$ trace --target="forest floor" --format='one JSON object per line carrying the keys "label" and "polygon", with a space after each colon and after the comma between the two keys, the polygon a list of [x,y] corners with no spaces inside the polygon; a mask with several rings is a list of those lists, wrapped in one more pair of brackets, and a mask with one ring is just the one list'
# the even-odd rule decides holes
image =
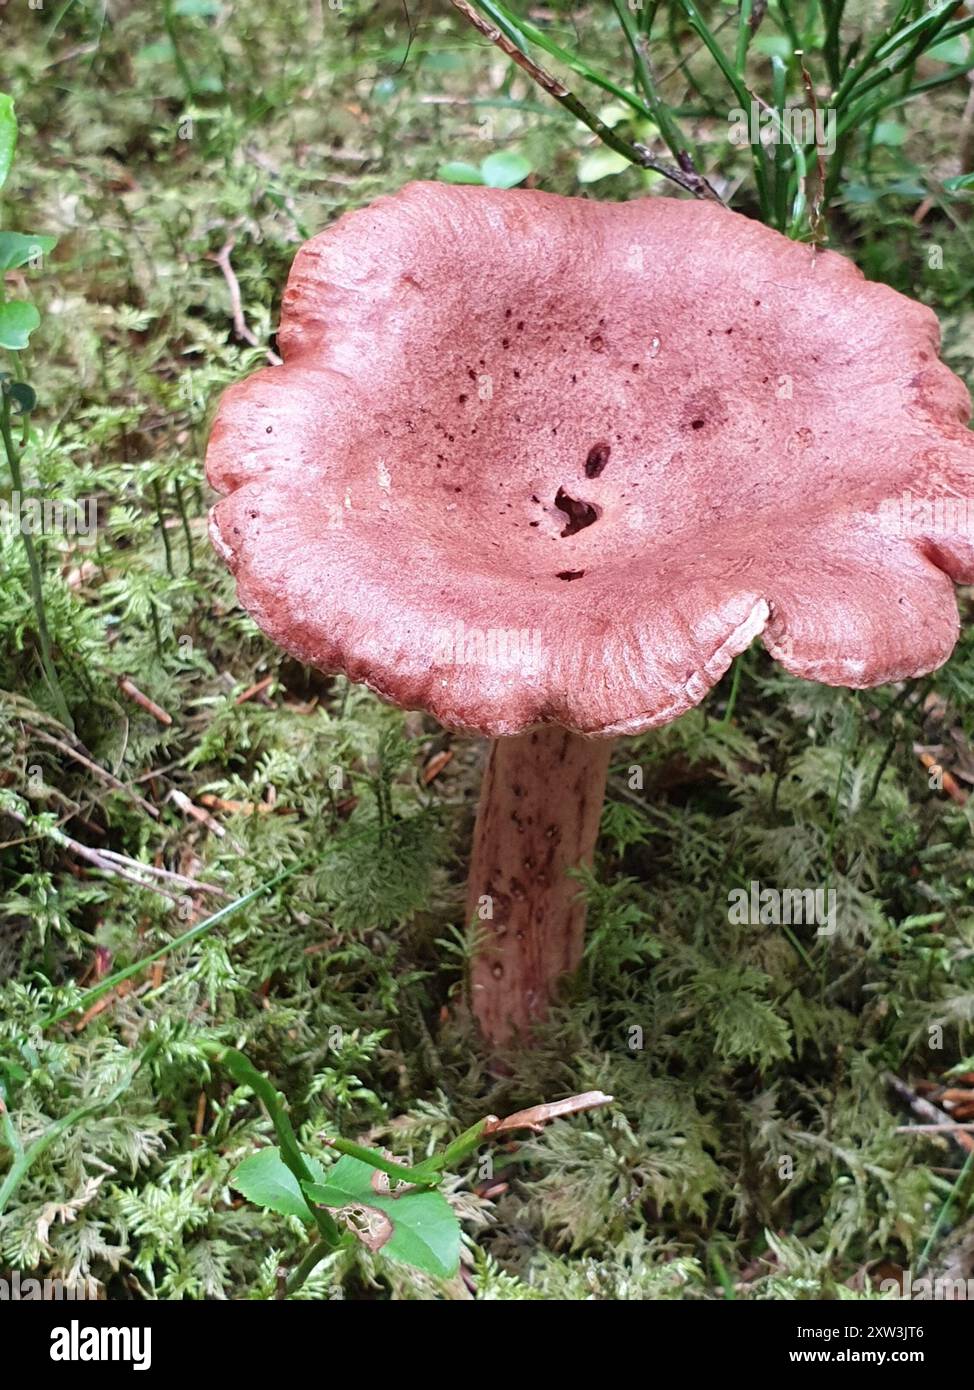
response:
{"label": "forest floor", "polygon": [[[444,1282],[363,1251],[320,1264],[301,1298],[875,1298],[881,1279],[960,1267],[974,1277],[974,1167],[961,1141],[903,1130],[919,1120],[889,1078],[949,1109],[942,1087],[974,1088],[974,752],[974,627],[970,593],[958,594],[966,631],[949,665],[927,679],[861,693],[796,682],[757,648],[745,654],[700,708],[658,733],[618,743],[595,868],[585,964],[533,1049],[492,1067],[466,1014],[462,883],[484,746],[284,658],[235,605],[233,584],[207,542],[202,452],[220,390],[267,362],[289,264],[299,243],[343,212],[453,161],[515,151],[549,190],[618,199],[659,187],[650,175],[609,172],[595,141],[436,5],[417,12],[412,43],[398,5],[244,5],[212,0],[34,11],[19,2],[3,10],[4,86],[16,99],[22,139],[4,198],[4,225],[57,235],[57,250],[22,278],[44,317],[22,366],[39,397],[27,467],[49,490],[99,500],[94,543],[43,538],[46,613],[74,732],[61,723],[39,665],[22,538],[0,536],[0,988],[0,1185],[38,1136],[49,1137],[0,1202],[0,1267],[96,1277],[111,1298],[266,1298],[305,1244],[301,1222],[248,1206],[228,1182],[233,1167],[271,1134],[252,1095],[206,1061],[201,1042],[238,1045],[281,1088],[304,1143],[326,1163],[336,1133],[417,1159],[482,1116],[599,1088],[615,1102],[496,1152],[490,1179],[474,1165],[447,1185],[465,1233],[464,1276]],[[911,105],[833,210],[833,241],[867,272],[937,308],[947,361],[963,376],[974,366],[972,223],[925,201],[923,171],[949,162],[964,91]],[[727,892],[753,883],[834,887],[840,907],[835,935],[730,922]],[[96,999],[83,991],[160,950],[160,958]],[[247,903],[183,945],[174,940],[250,893]],[[208,891],[131,869],[132,859],[194,880]]]}

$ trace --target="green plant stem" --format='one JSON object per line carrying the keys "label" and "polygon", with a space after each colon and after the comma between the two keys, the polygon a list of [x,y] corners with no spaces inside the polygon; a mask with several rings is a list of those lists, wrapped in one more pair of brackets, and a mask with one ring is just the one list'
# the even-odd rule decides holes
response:
{"label": "green plant stem", "polygon": [[333,1248],[322,1240],[311,1245],[299,1263],[287,1278],[285,1286],[285,1297],[289,1296],[301,1288],[318,1264],[333,1252]]}
{"label": "green plant stem", "polygon": [[452,1141],[441,1154],[432,1158],[428,1166],[435,1171],[453,1171],[467,1157],[481,1145],[488,1120],[486,1118],[477,1122]]}
{"label": "green plant stem", "polygon": [[740,684],[744,653],[735,660],[733,667],[732,682],[727,704],[724,714],[717,723],[721,727],[728,727],[730,723],[736,704]]}
{"label": "green plant stem", "polygon": [[919,1256],[917,1270],[918,1275],[923,1272],[937,1238],[946,1221],[957,1195],[974,1167],[974,1148],[969,1153],[959,1173],[938,1214],[927,1240]]}
{"label": "green plant stem", "polygon": [[[32,601],[36,620],[42,668],[53,698],[58,718],[69,730],[74,731],[74,724],[55,669],[44,602],[40,563],[32,534],[21,526],[21,535],[28,561]],[[9,394],[4,389],[0,406],[0,431],[15,492],[23,495],[23,484],[19,452],[13,438],[11,423]]]}
{"label": "green plant stem", "polygon": [[737,38],[735,53],[735,65],[739,73],[744,74],[751,35],[752,0],[740,0]]}
{"label": "green plant stem", "polygon": [[[304,1183],[313,1184],[315,1179],[304,1159],[285,1108],[286,1101],[266,1076],[259,1072],[241,1051],[215,1043],[203,1042],[199,1046],[204,1055],[227,1070],[238,1083],[251,1089],[263,1103],[274,1126],[280,1147],[282,1160],[290,1170],[304,1195]],[[314,1205],[305,1198],[306,1205],[318,1229],[322,1244],[330,1251],[338,1248],[345,1240],[337,1224],[324,1208]]]}
{"label": "green plant stem", "polygon": [[410,1167],[386,1158],[381,1153],[340,1137],[330,1137],[326,1140],[327,1146],[342,1154],[360,1160],[398,1180],[415,1185],[436,1186],[442,1180],[430,1165],[426,1164]]}
{"label": "green plant stem", "polygon": [[192,534],[182,485],[178,476],[174,481],[174,489],[183,532],[187,549],[187,564],[189,572],[193,573],[195,566],[195,561]]}
{"label": "green plant stem", "polygon": [[826,27],[823,51],[826,68],[833,91],[840,85],[842,74],[840,36],[846,0],[820,0]]}
{"label": "green plant stem", "polygon": [[[734,93],[740,108],[746,112],[750,108],[751,94],[742,76],[736,69],[721,47],[714,34],[705,22],[693,0],[677,0],[691,28],[703,42]],[[766,155],[763,145],[759,141],[751,146],[757,189],[762,211],[763,220],[770,222],[769,214],[771,210],[767,178]]]}
{"label": "green plant stem", "polygon": [[847,53],[845,74],[833,96],[833,105],[841,107],[860,77],[874,66],[877,54],[896,32],[903,19],[909,11],[912,0],[901,0],[901,4],[890,26],[872,42],[863,55],[861,62],[854,65],[851,61],[851,55]]}
{"label": "green plant stem", "polygon": [[718,202],[722,201],[704,177],[689,169],[675,168],[655,158],[643,144],[626,140],[592,112],[563,84],[529,58],[505,30],[492,26],[482,18],[467,0],[450,0],[454,7],[482,34],[516,63],[547,93],[602,140],[606,145],[637,166],[653,170],[695,196]]}
{"label": "green plant stem", "polygon": [[153,479],[152,484],[155,506],[165,557],[166,569],[170,577],[174,576],[173,561],[171,547],[166,526],[166,520],[162,502],[161,488],[158,480]]}
{"label": "green plant stem", "polygon": [[689,153],[688,148],[665,103],[660,100],[649,64],[646,49],[647,39],[634,31],[629,13],[623,0],[612,1],[632,55],[635,76],[644,93],[654,121],[674,158],[680,163]]}
{"label": "green plant stem", "polygon": [[0,1129],[4,1143],[16,1163],[23,1156],[23,1147],[16,1129],[13,1124],[6,1102],[6,1094],[4,1086],[0,1082]]}
{"label": "green plant stem", "polygon": [[477,0],[478,5],[498,29],[527,57],[527,45],[529,40],[562,63],[587,81],[616,97],[645,118],[651,118],[651,113],[644,103],[633,93],[592,67],[578,55],[570,52],[553,40],[548,32],[519,17],[515,19],[503,6],[491,0]]}
{"label": "green plant stem", "polygon": [[430,1186],[438,1185],[444,1172],[453,1171],[474,1151],[482,1144],[488,1117],[478,1121],[450,1143],[444,1150],[418,1165],[411,1167],[399,1164],[374,1151],[341,1138],[328,1139],[328,1145],[340,1152],[359,1159],[401,1180],[415,1185]]}

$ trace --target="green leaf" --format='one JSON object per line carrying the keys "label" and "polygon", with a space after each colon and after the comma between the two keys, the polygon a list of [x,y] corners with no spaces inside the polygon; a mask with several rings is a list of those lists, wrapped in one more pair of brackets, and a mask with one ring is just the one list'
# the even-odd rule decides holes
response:
{"label": "green leaf", "polygon": [[902,123],[890,120],[877,122],[873,136],[874,143],[887,146],[900,146],[908,139],[909,129]]}
{"label": "green leaf", "polygon": [[142,46],[135,54],[135,61],[151,64],[172,61],[174,54],[174,47],[169,39],[160,39]]}
{"label": "green leaf", "polygon": [[524,180],[532,171],[532,165],[525,157],[513,151],[497,151],[486,157],[481,164],[482,181],[489,187],[503,189],[511,188]]}
{"label": "green leaf", "polygon": [[21,350],[27,347],[30,334],[40,324],[40,316],[34,305],[24,301],[12,300],[0,304],[0,347],[12,350]]}
{"label": "green leaf", "polygon": [[57,243],[57,238],[49,235],[33,234],[24,234],[13,232],[0,232],[0,272],[21,267],[37,257],[53,250]]}
{"label": "green leaf", "polygon": [[622,102],[614,101],[600,107],[597,113],[600,120],[609,127],[614,127],[622,121],[628,119],[633,115],[631,109]]}
{"label": "green leaf", "polygon": [[794,51],[793,43],[784,35],[758,35],[752,42],[751,47],[756,51],[770,57],[779,57],[786,60],[790,58]]}
{"label": "green leaf", "polygon": [[245,1158],[230,1175],[230,1183],[250,1201],[258,1206],[276,1211],[280,1214],[295,1216],[310,1224],[312,1217],[297,1180],[283,1161],[278,1147],[267,1147]]}
{"label": "green leaf", "polygon": [[371,1180],[378,1171],[359,1159],[345,1156],[329,1170],[323,1183],[303,1184],[309,1200],[333,1209],[349,1206],[364,1206],[380,1212],[391,1224],[392,1232],[380,1247],[382,1254],[435,1276],[447,1278],[455,1274],[459,1264],[460,1232],[459,1222],[444,1197],[436,1190],[409,1191],[398,1197],[376,1191]]}
{"label": "green leaf", "polygon": [[172,6],[172,13],[180,17],[193,18],[197,17],[206,18],[217,18],[221,12],[221,6],[218,0],[175,0]]}
{"label": "green leaf", "polygon": [[0,93],[0,188],[5,183],[11,167],[17,143],[17,123],[13,100],[9,95]]}
{"label": "green leaf", "polygon": [[953,193],[968,190],[974,190],[974,173],[969,173],[960,175],[953,176],[944,180],[944,188],[948,191]]}
{"label": "green leaf", "polygon": [[959,35],[944,40],[932,46],[923,57],[952,65],[960,65],[967,62],[969,55],[968,38]]}
{"label": "green leaf", "polygon": [[462,161],[453,161],[442,164],[437,171],[437,177],[440,181],[451,184],[482,184],[484,181],[479,168],[469,163]]}
{"label": "green leaf", "polygon": [[577,176],[579,183],[586,184],[595,182],[603,178],[615,175],[632,166],[629,160],[618,152],[603,146],[587,152],[579,161]]}

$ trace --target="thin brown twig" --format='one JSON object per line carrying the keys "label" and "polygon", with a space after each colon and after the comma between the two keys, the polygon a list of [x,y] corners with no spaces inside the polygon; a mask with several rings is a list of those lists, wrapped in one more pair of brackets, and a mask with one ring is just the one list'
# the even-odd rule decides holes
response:
{"label": "thin brown twig", "polygon": [[822,209],[822,200],[827,181],[827,167],[818,138],[819,128],[817,96],[812,78],[805,64],[803,50],[796,50],[796,55],[799,59],[803,85],[813,114],[815,137],[815,147],[817,178],[815,190],[809,201],[809,223],[814,243],[819,244],[827,239],[827,231],[825,227]]}
{"label": "thin brown twig", "polygon": [[173,721],[171,715],[154,701],[143,693],[126,675],[118,679],[119,689],[135,703],[149,714],[165,727],[170,727]]}
{"label": "thin brown twig", "polygon": [[967,1153],[974,1152],[974,1137],[967,1133],[943,1111],[922,1097],[912,1088],[892,1073],[885,1072],[882,1079],[907,1102],[916,1114],[937,1125],[946,1125],[951,1138]]}
{"label": "thin brown twig", "polygon": [[251,685],[235,698],[235,704],[241,705],[266,691],[273,682],[276,677],[272,674]]}
{"label": "thin brown twig", "polygon": [[55,748],[63,754],[83,766],[113,789],[124,794],[154,819],[159,819],[159,809],[135,792],[113,774],[63,740],[47,734],[21,717],[23,723],[29,728],[31,737]]}
{"label": "thin brown twig", "polygon": [[486,21],[466,0],[450,0],[453,7],[490,42],[495,45],[549,95],[591,130],[609,147],[636,165],[658,173],[694,196],[723,205],[722,200],[707,180],[694,169],[687,156],[684,167],[677,167],[658,160],[642,142],[626,140],[586,107],[567,87],[524,53],[500,30]]}
{"label": "thin brown twig", "polygon": [[[224,890],[214,885],[209,885],[188,877],[152,866],[111,851],[95,850],[54,827],[46,826],[42,832],[44,836],[106,875],[122,878],[140,888],[157,892],[173,901],[177,900],[176,894],[152,879],[160,879],[184,890],[204,892],[226,897]],[[3,814],[25,827],[29,824],[27,818],[12,808],[5,806]],[[149,875],[149,881],[143,878],[142,874]]]}
{"label": "thin brown twig", "polygon": [[897,1126],[895,1132],[899,1134],[950,1133],[957,1131],[968,1133],[974,1133],[974,1123],[945,1122],[947,1123],[937,1123]]}
{"label": "thin brown twig", "polygon": [[[226,282],[230,298],[233,328],[237,337],[252,346],[260,347],[259,341],[247,324],[243,309],[240,286],[230,260],[230,256],[235,246],[235,238],[230,237],[220,251],[208,257],[218,265]],[[283,365],[283,359],[269,346],[266,350],[267,361],[272,365]]]}

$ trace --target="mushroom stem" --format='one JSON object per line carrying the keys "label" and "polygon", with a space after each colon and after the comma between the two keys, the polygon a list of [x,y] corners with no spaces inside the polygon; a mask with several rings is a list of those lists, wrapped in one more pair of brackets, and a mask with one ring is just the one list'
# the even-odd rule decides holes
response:
{"label": "mushroom stem", "polygon": [[493,741],[481,791],[468,885],[467,918],[481,942],[470,967],[473,1011],[488,1042],[502,1045],[543,1017],[557,980],[579,968],[583,949],[585,905],[580,883],[566,871],[591,863],[603,804],[612,740],[586,738],[556,726],[546,726],[524,735]]}

